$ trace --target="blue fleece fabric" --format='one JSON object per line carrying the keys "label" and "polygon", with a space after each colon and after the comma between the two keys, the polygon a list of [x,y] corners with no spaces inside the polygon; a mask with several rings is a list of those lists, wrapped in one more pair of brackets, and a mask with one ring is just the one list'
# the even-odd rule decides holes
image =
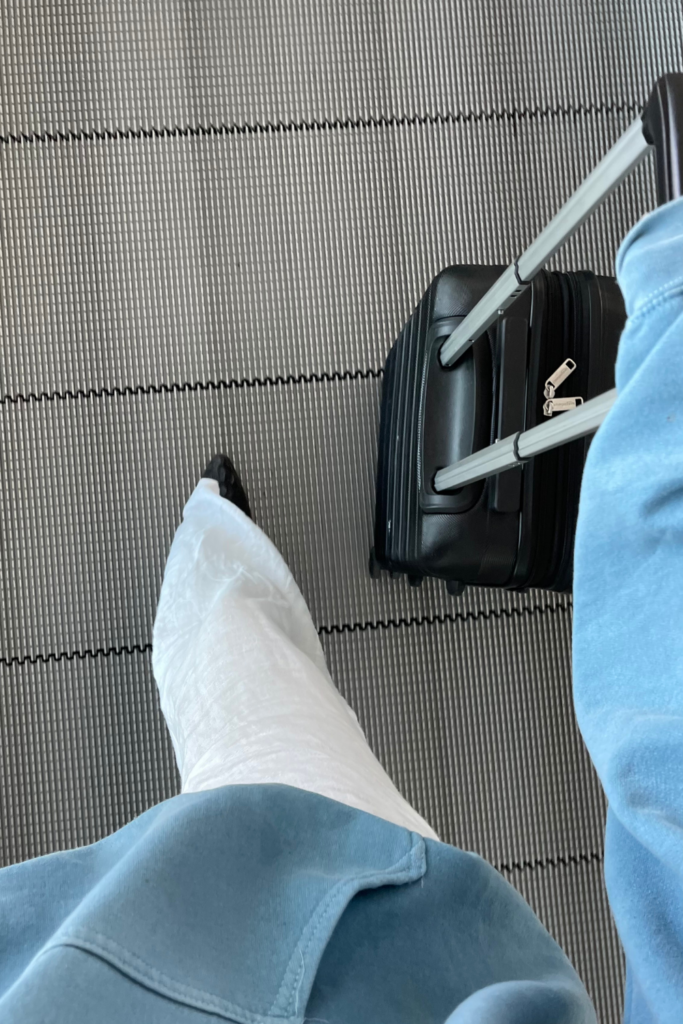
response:
{"label": "blue fleece fabric", "polygon": [[96,1020],[100,1024],[205,1024],[209,1019],[259,1024],[321,1020],[333,1024],[445,1024],[486,1020],[488,1024],[596,1024],[590,1001],[569,962],[517,892],[486,861],[331,800],[288,786],[233,786],[179,797],[155,807],[114,835],[91,847],[45,857],[0,870],[0,1019],[5,1024],[79,1024]]}
{"label": "blue fleece fabric", "polygon": [[576,544],[574,596],[574,689],[577,720],[609,801],[605,843],[605,876],[611,907],[627,956],[626,1022],[681,1022],[683,1016],[683,199],[664,205],[642,220],[623,241],[617,260],[617,275],[626,302],[628,321],[621,339],[616,371],[618,399],[591,446],[584,476]]}
{"label": "blue fleece fabric", "polygon": [[[0,870],[0,1020],[5,1024],[133,1024],[205,1024],[211,1020],[258,1024],[312,1021],[352,1024],[596,1024],[594,1010],[572,966],[516,891],[482,859],[319,796],[283,786],[237,786],[178,797],[154,808],[101,843]],[[630,317],[620,348],[617,375],[620,397],[591,447],[584,482],[577,537],[575,587],[575,697],[580,726],[609,798],[605,861],[609,896],[628,959],[626,1023],[670,1022],[683,1020],[683,646],[680,641],[683,559],[683,200],[658,209],[635,228],[619,250],[618,273]]]}

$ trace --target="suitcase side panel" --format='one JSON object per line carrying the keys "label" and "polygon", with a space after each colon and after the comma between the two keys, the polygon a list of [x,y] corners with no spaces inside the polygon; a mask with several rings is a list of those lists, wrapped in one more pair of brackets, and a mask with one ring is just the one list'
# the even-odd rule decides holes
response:
{"label": "suitcase side panel", "polygon": [[[435,279],[396,342],[388,360],[383,386],[378,467],[375,536],[375,557],[382,567],[406,573],[418,579],[427,574],[478,585],[508,586],[517,556],[520,528],[520,509],[496,509],[489,482],[483,482],[449,495],[436,495],[431,485],[433,457],[456,460],[494,441],[496,425],[493,367],[497,358],[498,337],[495,329],[478,340],[459,366],[447,371],[435,362],[439,343],[455,327],[503,271],[503,267],[459,267],[447,269]],[[525,293],[508,313],[529,318],[529,296]],[[468,376],[476,393],[475,403],[462,402],[464,382]],[[436,404],[430,402],[428,389],[437,381],[444,387],[435,394]],[[433,416],[424,415],[428,405]],[[448,449],[452,441],[457,451]]]}
{"label": "suitcase side panel", "polygon": [[[613,278],[599,277],[587,271],[568,275],[572,282],[576,361],[583,369],[578,392],[587,400],[615,387],[615,366],[619,340],[626,318],[625,308],[619,287]],[[558,532],[558,542],[563,541],[555,577],[549,582],[552,589],[565,591],[571,589],[573,577],[573,554],[583,469],[592,438],[588,437],[566,446],[567,474],[568,478],[565,522],[562,532]]]}

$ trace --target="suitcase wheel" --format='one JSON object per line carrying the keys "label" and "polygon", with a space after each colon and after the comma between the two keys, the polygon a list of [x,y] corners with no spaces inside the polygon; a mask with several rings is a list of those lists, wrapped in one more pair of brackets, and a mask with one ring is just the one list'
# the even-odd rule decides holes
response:
{"label": "suitcase wheel", "polygon": [[464,592],[465,588],[465,584],[455,580],[451,580],[446,582],[446,588],[449,595],[455,597],[460,596]]}
{"label": "suitcase wheel", "polygon": [[423,577],[416,575],[409,575],[408,580],[411,587],[420,587],[423,581]]}
{"label": "suitcase wheel", "polygon": [[368,565],[369,575],[374,579],[380,578],[381,574],[381,569],[376,560],[374,546],[370,551]]}

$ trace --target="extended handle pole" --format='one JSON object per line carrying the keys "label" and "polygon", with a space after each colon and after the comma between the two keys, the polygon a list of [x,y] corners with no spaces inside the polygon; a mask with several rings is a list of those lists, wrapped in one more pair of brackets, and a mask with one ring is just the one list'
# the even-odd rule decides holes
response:
{"label": "extended handle pole", "polygon": [[602,202],[646,155],[651,147],[643,132],[643,122],[639,116],[631,125],[520,257],[508,268],[445,341],[440,350],[439,357],[443,366],[452,365],[519,295],[529,283],[531,279]]}
{"label": "extended handle pole", "polygon": [[434,480],[434,489],[438,492],[462,487],[522,464],[537,455],[592,433],[597,430],[616,400],[617,394],[616,389],[612,389],[557,417],[523,432],[512,435],[460,461],[438,471]]}
{"label": "extended handle pole", "polygon": [[[683,196],[683,73],[670,73],[662,76],[655,84],[642,117],[635,120],[530,246],[501,276],[442,345],[439,355],[444,367],[454,363],[515,299],[547,261],[644,157],[652,146],[655,153],[658,205]],[[437,472],[433,485],[437,492],[461,487],[522,464],[532,457],[597,430],[617,398],[615,388],[552,420],[511,436]]]}

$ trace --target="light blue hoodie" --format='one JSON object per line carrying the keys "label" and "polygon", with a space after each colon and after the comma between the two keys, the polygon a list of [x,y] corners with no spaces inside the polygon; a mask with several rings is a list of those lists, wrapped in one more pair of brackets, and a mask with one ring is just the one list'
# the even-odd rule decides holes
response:
{"label": "light blue hoodie", "polygon": [[609,899],[627,958],[626,1022],[683,1022],[683,198],[658,208],[633,229],[622,244],[617,259],[617,273],[629,317],[621,339],[616,371],[619,398],[591,445],[583,481],[575,555],[574,610],[574,696],[579,725],[609,801],[605,843],[605,873]]}

